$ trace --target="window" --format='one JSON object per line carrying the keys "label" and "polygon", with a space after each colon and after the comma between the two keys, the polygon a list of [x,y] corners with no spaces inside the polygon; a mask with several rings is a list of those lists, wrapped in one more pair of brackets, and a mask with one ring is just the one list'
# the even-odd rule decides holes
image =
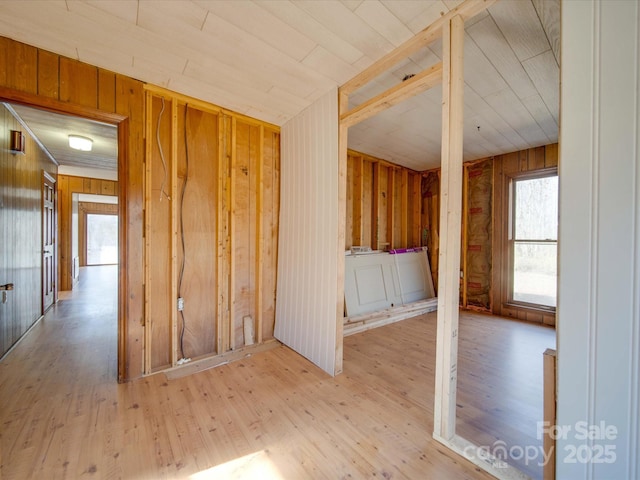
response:
{"label": "window", "polygon": [[117,215],[94,214],[87,214],[87,265],[95,265],[118,264],[118,219]]}
{"label": "window", "polygon": [[534,176],[528,175],[512,179],[510,191],[510,223],[509,228],[510,282],[509,303],[525,304],[546,309],[555,309],[557,293],[557,242],[558,220],[558,173],[546,173]]}

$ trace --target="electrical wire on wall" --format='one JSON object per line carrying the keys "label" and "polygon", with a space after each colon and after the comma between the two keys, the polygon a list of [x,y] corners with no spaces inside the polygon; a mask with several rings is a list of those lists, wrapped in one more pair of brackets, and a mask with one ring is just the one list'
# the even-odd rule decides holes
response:
{"label": "electrical wire on wall", "polygon": [[168,193],[165,192],[165,188],[167,179],[167,166],[160,138],[160,127],[162,118],[165,108],[165,101],[164,97],[161,97],[161,109],[159,113],[156,131],[156,139],[160,157],[162,162],[163,170],[164,174],[160,189],[160,202],[164,196],[169,200],[171,199]]}
{"label": "electrical wire on wall", "polygon": [[188,110],[188,104],[185,104],[184,115],[184,131],[185,153],[185,175],[181,190],[179,207],[180,209],[180,230],[182,253],[182,258],[178,282],[178,308],[182,322],[179,340],[180,344],[181,360],[177,363],[185,363],[191,359],[186,358],[184,352],[184,337],[186,326],[183,304],[182,289],[186,259],[184,224],[184,199],[189,173],[189,152],[187,128]]}

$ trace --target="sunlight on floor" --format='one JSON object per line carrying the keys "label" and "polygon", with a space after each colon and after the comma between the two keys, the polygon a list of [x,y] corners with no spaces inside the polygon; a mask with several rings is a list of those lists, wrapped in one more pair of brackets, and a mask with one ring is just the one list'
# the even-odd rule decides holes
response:
{"label": "sunlight on floor", "polygon": [[193,480],[218,479],[250,479],[273,480],[284,480],[284,478],[278,471],[276,467],[269,458],[267,452],[262,450],[230,461],[192,475],[188,479]]}

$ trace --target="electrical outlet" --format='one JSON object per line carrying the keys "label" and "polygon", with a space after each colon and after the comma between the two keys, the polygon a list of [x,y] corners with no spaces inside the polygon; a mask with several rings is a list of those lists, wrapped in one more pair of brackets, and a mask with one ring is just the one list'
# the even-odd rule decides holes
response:
{"label": "electrical outlet", "polygon": [[180,296],[177,300],[177,307],[178,311],[183,311],[184,307],[184,299],[181,297]]}

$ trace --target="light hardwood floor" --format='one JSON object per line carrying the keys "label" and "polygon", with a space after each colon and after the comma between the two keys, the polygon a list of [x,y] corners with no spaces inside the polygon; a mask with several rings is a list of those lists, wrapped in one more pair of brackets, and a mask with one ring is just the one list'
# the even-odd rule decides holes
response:
{"label": "light hardwood floor", "polygon": [[[491,477],[431,439],[433,400],[435,315],[427,315],[345,338],[344,374],[332,378],[286,347],[279,347],[224,366],[170,381],[162,373],[121,385],[116,384],[115,292],[104,282],[116,282],[114,267],[90,267],[84,270],[80,288],[53,308],[39,325],[0,363],[0,478],[7,479],[105,478],[150,479],[258,478],[263,479],[350,478],[487,479]],[[510,391],[511,376],[499,374],[503,387],[493,389],[469,367],[489,362],[479,370],[490,376],[496,372],[484,341],[517,354],[519,334],[513,334],[514,342],[499,341],[500,330],[488,316],[471,322],[484,333],[472,333],[464,322],[461,326],[461,349],[477,356],[475,360],[460,355],[460,434],[481,432],[497,418],[521,431],[520,414],[503,410],[501,394]],[[532,326],[500,320],[528,337]],[[488,437],[478,437],[479,442],[499,436],[490,430]],[[531,361],[541,363],[541,353],[532,357]]]}

